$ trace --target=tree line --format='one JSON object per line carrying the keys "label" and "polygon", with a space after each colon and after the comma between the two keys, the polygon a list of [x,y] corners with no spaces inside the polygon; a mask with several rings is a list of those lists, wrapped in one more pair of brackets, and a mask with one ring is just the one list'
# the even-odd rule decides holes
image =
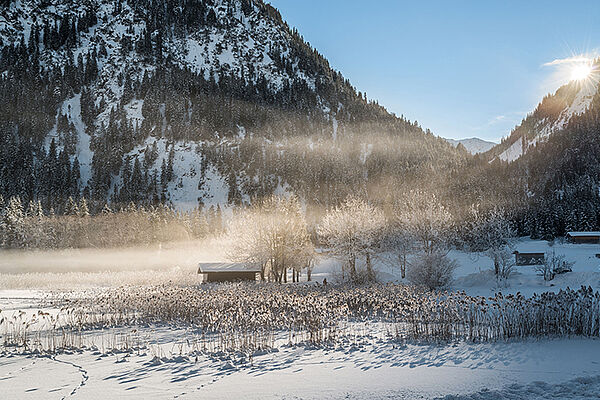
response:
{"label": "tree line", "polygon": [[272,196],[247,208],[237,210],[227,228],[227,233],[233,245],[228,255],[231,260],[260,264],[262,268],[262,278],[278,282],[287,282],[288,271],[292,271],[292,282],[299,281],[299,275],[303,270],[310,281],[314,262],[320,256],[324,255],[338,259],[341,265],[339,276],[341,280],[356,283],[374,282],[378,279],[373,260],[383,261],[383,256],[391,254],[395,257],[388,261],[400,269],[402,278],[407,278],[413,282],[433,289],[446,287],[451,281],[456,263],[447,257],[448,250],[453,247],[476,251],[485,251],[494,262],[496,276],[500,279],[507,278],[511,268],[510,260],[506,260],[514,230],[500,209],[483,216],[473,212],[470,229],[471,237],[460,235],[458,227],[463,221],[457,221],[436,196],[422,191],[411,191],[393,205],[392,209],[385,210],[359,197],[350,196],[337,206],[327,210],[322,217],[313,224],[308,224],[297,197]]}
{"label": "tree line", "polygon": [[224,229],[222,212],[219,206],[204,210],[196,209],[183,213],[164,205],[145,207],[130,203],[127,207],[112,209],[107,203],[99,210],[91,212],[86,199],[82,197],[77,202],[70,196],[59,215],[52,208],[47,210],[43,208],[41,201],[31,201],[26,205],[17,197],[12,197],[6,200],[0,195],[0,248],[9,249],[54,249],[77,248],[104,248],[130,246],[143,246],[175,241],[181,241],[205,238],[210,235],[220,234]]}

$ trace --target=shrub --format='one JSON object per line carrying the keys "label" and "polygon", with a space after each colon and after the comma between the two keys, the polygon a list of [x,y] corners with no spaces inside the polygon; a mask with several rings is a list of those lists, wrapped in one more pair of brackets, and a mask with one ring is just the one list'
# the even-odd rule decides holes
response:
{"label": "shrub", "polygon": [[447,287],[452,280],[452,275],[457,266],[456,261],[450,259],[444,254],[440,252],[424,253],[418,256],[415,260],[411,262],[408,272],[408,278],[413,284],[425,286],[430,289],[439,289]]}
{"label": "shrub", "polygon": [[494,260],[497,260],[497,276],[498,280],[507,280],[510,276],[512,274],[515,263],[514,257],[512,252],[510,248],[506,247],[499,250],[497,258]]}
{"label": "shrub", "polygon": [[572,270],[572,265],[575,263],[566,261],[564,255],[557,255],[554,250],[545,255],[544,263],[536,267],[536,271],[537,271],[539,275],[543,276],[544,280],[547,281],[554,279],[555,275],[573,271]]}

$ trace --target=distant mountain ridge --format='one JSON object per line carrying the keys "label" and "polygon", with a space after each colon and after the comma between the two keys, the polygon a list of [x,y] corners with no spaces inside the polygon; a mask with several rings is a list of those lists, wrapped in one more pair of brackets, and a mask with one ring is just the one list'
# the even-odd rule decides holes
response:
{"label": "distant mountain ridge", "polygon": [[464,147],[469,153],[474,154],[484,153],[488,151],[498,144],[490,141],[488,141],[475,137],[471,138],[461,139],[460,140],[452,139],[445,139],[456,148],[460,144],[464,146]]}

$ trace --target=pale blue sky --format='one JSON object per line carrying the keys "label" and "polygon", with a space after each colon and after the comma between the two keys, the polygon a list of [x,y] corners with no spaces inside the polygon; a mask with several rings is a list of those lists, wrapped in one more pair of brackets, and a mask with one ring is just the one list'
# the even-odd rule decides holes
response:
{"label": "pale blue sky", "polygon": [[600,47],[600,0],[575,1],[447,1],[341,0],[271,0],[271,4],[280,10],[285,20],[294,27],[316,48],[361,91],[366,91],[369,98],[376,99],[389,110],[415,120],[438,135],[451,138],[479,137],[497,141],[508,133],[528,112],[532,111],[544,95],[555,90],[569,79],[571,65],[547,66],[542,64],[584,53],[595,54]]}

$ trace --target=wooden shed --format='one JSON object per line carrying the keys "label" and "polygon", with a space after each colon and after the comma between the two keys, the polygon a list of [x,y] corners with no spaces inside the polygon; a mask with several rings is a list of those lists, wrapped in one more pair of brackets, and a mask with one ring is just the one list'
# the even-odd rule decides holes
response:
{"label": "wooden shed", "polygon": [[543,264],[545,260],[545,253],[533,252],[522,252],[516,251],[512,254],[515,254],[515,261],[516,265],[520,266],[531,265],[536,265]]}
{"label": "wooden shed", "polygon": [[568,232],[566,236],[568,240],[572,243],[581,244],[589,243],[596,244],[600,243],[600,232],[596,231],[590,231],[588,232]]}
{"label": "wooden shed", "polygon": [[250,281],[260,280],[261,266],[257,264],[247,263],[200,263],[198,266],[198,274],[203,275],[203,282],[227,282]]}

